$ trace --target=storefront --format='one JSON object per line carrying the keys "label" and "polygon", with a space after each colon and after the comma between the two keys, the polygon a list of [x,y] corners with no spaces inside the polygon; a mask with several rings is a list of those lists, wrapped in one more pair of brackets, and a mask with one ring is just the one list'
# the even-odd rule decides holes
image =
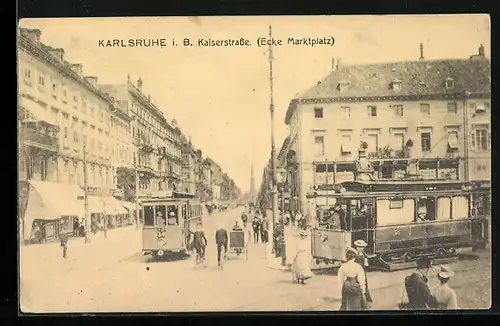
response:
{"label": "storefront", "polygon": [[137,208],[135,203],[124,201],[119,201],[119,202],[128,212],[128,219],[127,224],[130,225],[134,223],[134,220],[136,212],[136,208]]}
{"label": "storefront", "polygon": [[73,230],[73,220],[84,218],[84,193],[77,185],[44,181],[27,180],[19,182],[23,195],[23,203],[19,212],[21,217],[20,236],[26,242],[41,240],[49,240],[57,237],[62,233],[71,233]]}

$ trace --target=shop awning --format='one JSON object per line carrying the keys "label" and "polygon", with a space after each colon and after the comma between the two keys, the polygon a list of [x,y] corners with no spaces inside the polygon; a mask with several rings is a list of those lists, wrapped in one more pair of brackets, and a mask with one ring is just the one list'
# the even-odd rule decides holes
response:
{"label": "shop awning", "polygon": [[58,126],[57,122],[50,114],[47,110],[43,108],[37,103],[27,99],[21,97],[19,102],[19,106],[25,109],[32,117],[32,119],[28,119],[23,122],[34,121],[43,121],[54,126]]}
{"label": "shop awning", "polygon": [[452,149],[458,149],[459,147],[458,133],[454,132],[450,132],[448,135],[448,144],[451,150]]}
{"label": "shop awning", "polygon": [[[136,209],[136,204],[131,202],[123,201],[118,201],[120,204],[121,205],[127,209],[131,211],[135,211]],[[140,210],[140,205],[139,208]]]}
{"label": "shop awning", "polygon": [[[101,200],[103,200],[105,204],[114,210],[118,214],[128,214],[128,211],[120,204],[118,200],[111,196],[103,196],[102,195]],[[110,214],[110,212],[106,212],[109,214]]]}
{"label": "shop awning", "polygon": [[99,196],[88,195],[88,207],[89,213],[104,213],[106,212],[106,208],[104,203],[100,198]]}
{"label": "shop awning", "polygon": [[59,219],[63,216],[77,216],[82,219],[85,215],[84,206],[84,193],[77,185],[43,181],[38,181],[30,180],[29,183],[27,203],[26,209],[24,213],[24,238],[29,239],[31,232],[32,225],[34,220],[55,220]]}

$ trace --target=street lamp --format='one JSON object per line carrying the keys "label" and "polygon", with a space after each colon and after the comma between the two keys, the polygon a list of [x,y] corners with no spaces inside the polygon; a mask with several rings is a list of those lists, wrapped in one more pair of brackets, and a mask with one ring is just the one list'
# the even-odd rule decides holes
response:
{"label": "street lamp", "polygon": [[[273,49],[272,44],[269,44],[269,70],[270,92],[270,104],[271,126],[271,140],[272,148],[271,153],[272,175],[272,209],[273,225],[276,225],[276,220],[278,213],[278,195],[276,177],[276,151],[275,146],[274,123],[274,112],[273,85],[273,67],[272,63],[274,58],[273,57]],[[269,29],[269,39],[272,39],[272,28],[270,24]]]}

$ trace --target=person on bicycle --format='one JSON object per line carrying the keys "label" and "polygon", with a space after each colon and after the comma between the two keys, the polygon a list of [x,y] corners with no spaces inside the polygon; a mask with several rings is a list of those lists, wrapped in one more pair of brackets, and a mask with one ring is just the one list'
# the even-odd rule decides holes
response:
{"label": "person on bicycle", "polygon": [[225,228],[221,225],[220,225],[215,234],[215,239],[217,246],[217,259],[218,265],[220,268],[222,246],[223,248],[224,246],[224,259],[226,256],[227,251],[228,247],[228,234]]}
{"label": "person on bicycle", "polygon": [[203,260],[205,257],[205,249],[207,245],[207,240],[204,234],[204,231],[201,223],[197,223],[197,229],[194,233],[193,238],[193,245],[195,249],[200,260]]}

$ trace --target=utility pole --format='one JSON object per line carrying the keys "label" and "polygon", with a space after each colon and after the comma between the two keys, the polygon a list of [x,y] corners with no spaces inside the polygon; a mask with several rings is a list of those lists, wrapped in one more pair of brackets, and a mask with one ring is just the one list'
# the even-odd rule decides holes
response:
{"label": "utility pole", "polygon": [[[273,49],[271,43],[269,46],[269,69],[270,91],[270,103],[271,125],[271,137],[272,149],[271,154],[272,176],[272,209],[273,225],[276,225],[276,219],[278,215],[278,193],[277,189],[276,166],[276,152],[275,148],[274,125],[274,111],[273,88],[273,67],[272,63],[274,58],[273,57]],[[269,39],[272,39],[272,28],[270,24],[269,29]]]}
{"label": "utility pole", "polygon": [[134,154],[134,164],[135,184],[135,193],[136,213],[136,229],[139,229],[140,214],[139,213],[139,182],[137,165],[136,158]]}
{"label": "utility pole", "polygon": [[87,145],[86,141],[84,141],[83,146],[83,162],[84,184],[84,196],[85,228],[85,243],[90,243],[91,241],[90,237],[91,231],[91,224],[89,219],[88,204],[88,193],[87,166],[86,151]]}

